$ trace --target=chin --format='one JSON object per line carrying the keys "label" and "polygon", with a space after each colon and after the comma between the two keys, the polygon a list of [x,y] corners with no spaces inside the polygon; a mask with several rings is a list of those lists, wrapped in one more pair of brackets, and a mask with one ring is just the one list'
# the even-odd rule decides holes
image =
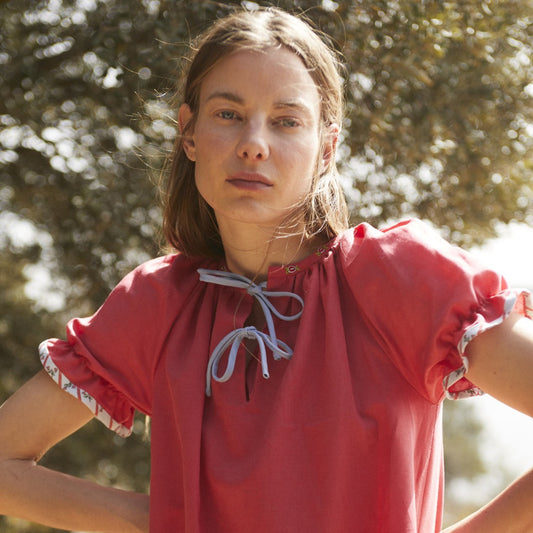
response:
{"label": "chin", "polygon": [[218,219],[223,219],[237,223],[249,224],[253,225],[275,227],[279,226],[287,216],[288,212],[286,211],[275,210],[267,206],[261,205],[254,201],[246,202],[241,201],[236,205],[231,206],[227,205],[222,209],[213,209]]}

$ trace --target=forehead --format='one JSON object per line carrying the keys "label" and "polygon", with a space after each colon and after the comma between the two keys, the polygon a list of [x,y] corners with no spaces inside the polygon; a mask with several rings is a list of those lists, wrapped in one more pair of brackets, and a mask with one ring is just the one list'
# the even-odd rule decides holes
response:
{"label": "forehead", "polygon": [[277,102],[299,102],[316,111],[320,106],[320,98],[318,90],[314,81],[301,59],[293,52],[285,48],[280,47],[267,49],[262,51],[248,50],[234,52],[218,61],[205,77],[202,83],[200,93],[200,104],[208,102],[214,97],[222,95],[233,95],[244,102],[249,103],[260,101],[266,104],[273,104]]}

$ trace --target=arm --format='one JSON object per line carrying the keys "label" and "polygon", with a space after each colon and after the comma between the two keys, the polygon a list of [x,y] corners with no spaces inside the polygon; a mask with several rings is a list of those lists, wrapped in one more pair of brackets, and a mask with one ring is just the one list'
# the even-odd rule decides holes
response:
{"label": "arm", "polygon": [[[533,321],[512,314],[500,325],[481,334],[469,344],[466,354],[470,363],[467,375],[470,380],[483,390],[508,405],[533,417]],[[533,532],[533,469],[517,480],[491,502],[475,513],[457,524],[447,529],[442,533],[499,533],[506,531],[517,533]]]}
{"label": "arm", "polygon": [[106,487],[41,467],[36,463],[52,446],[78,429],[92,418],[92,413],[80,402],[69,394],[61,390],[45,372],[41,371],[0,407],[0,513],[15,516],[57,528],[76,530],[127,533],[148,532],[148,496]]}

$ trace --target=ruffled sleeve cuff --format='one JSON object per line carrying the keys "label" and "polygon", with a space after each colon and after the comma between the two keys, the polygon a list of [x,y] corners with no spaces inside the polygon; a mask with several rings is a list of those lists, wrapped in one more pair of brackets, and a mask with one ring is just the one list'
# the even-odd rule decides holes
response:
{"label": "ruffled sleeve cuff", "polygon": [[476,337],[480,334],[502,323],[509,315],[513,311],[517,312],[528,318],[533,319],[533,299],[531,293],[525,289],[516,289],[512,290],[508,289],[503,292],[501,296],[504,298],[503,311],[498,317],[491,321],[487,321],[481,313],[477,315],[476,320],[466,328],[457,346],[460,355],[463,363],[461,367],[447,375],[443,381],[443,386],[448,399],[458,399],[475,396],[482,395],[483,391],[478,388],[465,378],[469,363],[465,353],[467,345]]}
{"label": "ruffled sleeve cuff", "polygon": [[59,368],[53,358],[48,348],[48,340],[41,343],[39,347],[39,354],[41,363],[46,372],[50,375],[60,388],[64,390],[82,402],[85,406],[89,408],[96,418],[108,428],[115,432],[122,437],[127,437],[132,433],[134,409],[128,405],[123,405],[122,410],[121,421],[119,421],[105,408],[86,390],[72,382]]}

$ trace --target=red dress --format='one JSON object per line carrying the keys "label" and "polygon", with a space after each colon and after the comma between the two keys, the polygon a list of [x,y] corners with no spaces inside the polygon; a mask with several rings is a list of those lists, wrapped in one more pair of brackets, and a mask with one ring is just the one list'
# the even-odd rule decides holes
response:
{"label": "red dress", "polygon": [[[472,395],[478,392],[463,376],[467,362],[460,352],[471,338],[484,329],[500,323],[513,308],[528,314],[528,293],[508,290],[501,276],[478,265],[468,254],[447,244],[419,222],[411,220],[381,232],[365,224],[349,230],[298,264],[270,268],[266,290],[291,292],[304,299],[303,315],[290,322],[274,317],[277,338],[294,350],[293,358],[274,361],[267,348],[269,379],[264,379],[260,365],[252,363],[246,370],[244,348],[239,349],[231,377],[223,383],[211,379],[212,396],[206,396],[206,371],[211,352],[226,334],[244,325],[254,298],[243,289],[200,282],[197,268],[220,269],[223,265],[209,260],[192,260],[176,254],[149,261],[124,278],[93,317],[73,320],[68,324],[67,341],[51,339],[41,344],[42,363],[59,384],[84,401],[102,421],[122,435],[128,434],[135,408],[152,416],[151,533],[293,533],[301,531],[317,533],[425,533],[439,531],[443,498],[441,406],[447,387],[449,396]],[[281,296],[270,300],[282,315],[294,315],[302,307],[295,298]],[[227,353],[219,363],[225,368]]]}

